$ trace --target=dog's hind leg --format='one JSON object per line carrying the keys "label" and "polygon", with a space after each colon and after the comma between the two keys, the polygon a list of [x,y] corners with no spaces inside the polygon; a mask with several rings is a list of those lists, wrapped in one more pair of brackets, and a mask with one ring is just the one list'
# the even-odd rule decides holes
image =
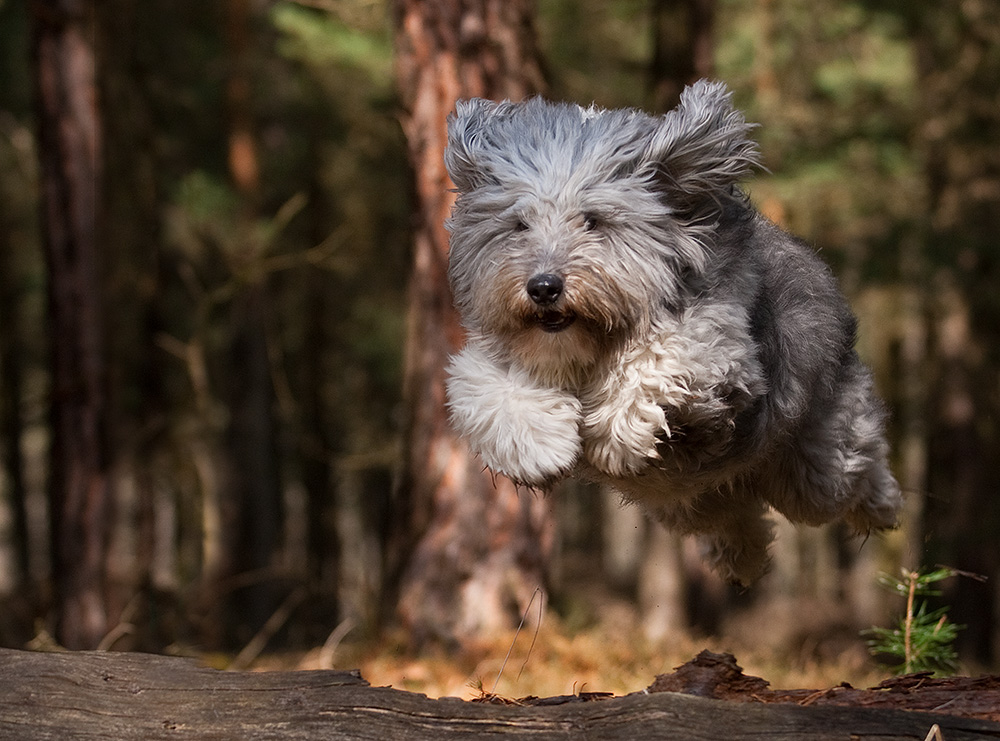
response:
{"label": "dog's hind leg", "polygon": [[799,426],[763,467],[760,481],[762,494],[774,507],[791,521],[816,525],[842,519],[859,532],[894,527],[901,503],[899,488],[889,469],[887,459],[888,446],[884,434],[885,410],[873,393],[871,375],[853,355],[842,369],[835,395],[822,404],[813,407]]}
{"label": "dog's hind leg", "polygon": [[711,567],[724,579],[732,583],[748,585],[760,578],[769,568],[768,546],[773,539],[773,527],[766,515],[766,504],[740,480],[719,489],[707,492],[679,506],[659,509],[658,514],[665,526],[682,533],[698,535],[707,549],[706,557]]}

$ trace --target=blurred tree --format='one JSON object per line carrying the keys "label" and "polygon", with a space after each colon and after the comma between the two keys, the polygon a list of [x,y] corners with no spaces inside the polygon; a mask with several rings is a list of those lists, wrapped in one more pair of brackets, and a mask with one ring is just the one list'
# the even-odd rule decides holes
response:
{"label": "blurred tree", "polygon": [[383,13],[388,4],[357,1],[318,6],[287,2],[277,4],[271,15],[280,34],[278,51],[295,65],[284,88],[288,101],[276,102],[270,116],[287,116],[287,105],[296,112],[287,124],[289,140],[297,143],[297,161],[282,161],[308,201],[297,237],[312,245],[310,263],[277,282],[275,309],[281,312],[290,361],[288,382],[296,403],[283,399],[282,412],[299,435],[298,452],[306,495],[309,570],[314,588],[321,589],[327,611],[362,629],[374,628],[379,612],[391,477],[399,452],[393,430],[400,391],[405,276],[409,254],[410,199],[405,149],[398,123],[391,60],[391,33]]}
{"label": "blurred tree", "polygon": [[11,510],[12,527],[11,538],[15,573],[9,575],[9,583],[29,598],[28,610],[34,610],[35,585],[31,583],[33,556],[29,544],[28,497],[22,448],[26,412],[24,401],[25,375],[35,360],[29,341],[24,303],[35,273],[36,250],[19,249],[25,241],[37,245],[34,232],[38,219],[37,205],[32,196],[38,189],[33,177],[38,167],[28,120],[31,102],[28,68],[28,13],[25,5],[0,5],[0,77],[5,83],[0,99],[0,171],[5,174],[0,180],[0,249],[0,416],[0,459],[7,479],[0,501],[7,500]]}
{"label": "blurred tree", "polygon": [[[156,585],[156,553],[170,552],[162,547],[163,522],[158,523],[156,464],[173,409],[167,394],[168,365],[162,362],[162,351],[156,347],[157,336],[164,328],[162,297],[165,267],[161,218],[162,184],[157,175],[156,143],[159,135],[151,115],[149,70],[141,62],[147,40],[142,31],[146,16],[158,14],[156,8],[147,4],[140,8],[133,0],[107,0],[96,5],[98,31],[98,75],[102,113],[102,140],[115,144],[104,148],[104,180],[102,193],[103,279],[108,310],[106,317],[109,372],[110,437],[116,485],[116,529],[112,534],[109,567],[109,600],[116,614],[128,608],[122,619],[131,626],[130,643],[115,646],[149,651],[162,650],[163,638],[155,638],[161,613],[155,608],[156,591],[172,579],[162,577],[171,572],[160,564],[160,585]],[[135,543],[133,552],[123,552],[123,544]]]}
{"label": "blurred tree", "polygon": [[[24,479],[24,463],[21,448],[23,428],[22,397],[25,349],[21,329],[22,271],[15,258],[14,241],[12,237],[15,227],[7,221],[5,210],[0,216],[0,274],[6,277],[0,288],[0,394],[0,403],[3,447],[2,452],[3,467],[7,475],[5,495],[11,506],[13,530],[12,534],[16,574],[11,576],[20,587],[29,587],[30,562],[27,501]],[[0,191],[0,199],[8,194]]]}
{"label": "blurred tree", "polygon": [[251,0],[225,0],[226,90],[228,173],[239,200],[229,261],[235,283],[230,316],[231,337],[228,357],[229,417],[222,528],[225,550],[223,576],[245,580],[233,593],[227,625],[239,637],[241,630],[258,631],[278,606],[280,595],[275,591],[274,576],[265,571],[274,566],[284,515],[280,477],[274,393],[266,327],[270,301],[266,273],[260,270],[261,253],[269,246],[256,234],[261,195],[261,169],[253,103],[253,85],[257,76],[255,19]]}
{"label": "blurred tree", "polygon": [[994,463],[1000,455],[1000,398],[997,391],[997,365],[1000,361],[1000,257],[997,235],[1000,230],[1000,78],[1000,6],[988,0],[948,1],[918,9],[904,3],[892,4],[905,20],[915,43],[922,118],[916,129],[916,144],[924,162],[928,201],[923,220],[929,262],[941,268],[935,274],[936,315],[934,405],[929,405],[931,435],[929,492],[925,525],[931,561],[989,577],[987,582],[961,578],[946,591],[953,620],[968,626],[958,638],[963,655],[983,664],[1000,661],[1000,555],[995,542],[1000,523],[1000,471]]}
{"label": "blurred tree", "polygon": [[444,369],[448,356],[460,347],[463,337],[447,282],[447,236],[443,226],[454,199],[443,163],[447,116],[459,98],[473,97],[520,99],[541,89],[543,82],[533,28],[534,3],[529,0],[447,0],[431,3],[397,0],[393,8],[396,37],[397,82],[405,110],[403,123],[416,182],[416,206],[404,393],[408,413],[402,476],[399,484],[393,559],[399,570],[398,614],[416,642],[432,638],[459,645],[491,629],[512,625],[538,587],[544,587],[554,531],[548,500],[540,495],[520,494],[509,480],[493,477],[448,428],[444,404]]}
{"label": "blurred tree", "polygon": [[34,74],[36,82],[38,139],[41,168],[43,238],[48,267],[51,364],[51,409],[50,526],[57,640],[69,649],[95,649],[110,628],[106,601],[106,562],[112,500],[107,443],[108,411],[98,221],[102,175],[101,131],[95,75],[93,6],[84,0],[42,0],[32,5]]}
{"label": "blurred tree", "polygon": [[[682,537],[654,522],[646,521],[645,557],[639,571],[638,598],[646,635],[653,640],[660,640],[690,628],[694,616],[688,602],[701,604],[708,613],[719,612],[726,589],[714,576],[705,572],[702,564],[686,561]],[[652,111],[663,113],[678,105],[683,88],[698,79],[714,75],[714,30],[715,0],[654,0],[651,6],[652,51],[649,68],[650,106]],[[696,627],[702,631],[709,627],[702,624]]]}
{"label": "blurred tree", "polygon": [[649,72],[650,78],[650,105],[653,111],[667,111],[676,105],[683,87],[701,78],[711,76],[714,71],[714,38],[715,0],[653,0],[651,11],[651,25],[653,36],[653,49]]}

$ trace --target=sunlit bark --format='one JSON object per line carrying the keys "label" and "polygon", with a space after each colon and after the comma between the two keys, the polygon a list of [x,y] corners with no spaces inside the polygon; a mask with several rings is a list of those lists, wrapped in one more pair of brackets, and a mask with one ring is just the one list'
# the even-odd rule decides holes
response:
{"label": "sunlit bark", "polygon": [[437,638],[449,643],[462,642],[491,629],[512,624],[537,587],[544,587],[554,528],[548,499],[528,493],[519,494],[508,480],[491,477],[448,428],[444,405],[444,368],[448,356],[460,347],[464,335],[452,305],[446,275],[448,242],[444,224],[453,203],[452,186],[443,165],[447,118],[457,99],[472,96],[519,99],[539,90],[542,82],[532,28],[533,4],[524,0],[447,1],[431,3],[401,0],[395,3],[397,79],[406,110],[403,120],[414,175],[417,204],[404,390],[409,414],[404,467],[396,510],[397,518],[392,556],[399,580],[398,615],[416,639]]}

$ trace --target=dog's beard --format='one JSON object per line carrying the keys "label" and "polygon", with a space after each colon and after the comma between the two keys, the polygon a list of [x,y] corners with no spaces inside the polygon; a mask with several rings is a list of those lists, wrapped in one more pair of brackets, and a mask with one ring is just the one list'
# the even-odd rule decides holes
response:
{"label": "dog's beard", "polygon": [[[608,339],[587,320],[581,320],[577,315],[565,315],[559,320],[550,318],[542,321],[527,321],[520,332],[508,333],[504,339],[512,356],[535,377],[548,385],[571,388],[579,386],[588,373],[608,351]],[[566,323],[565,327],[557,331],[552,329],[556,322]]]}
{"label": "dog's beard", "polygon": [[637,333],[638,320],[630,314],[618,314],[612,322],[607,311],[595,310],[595,306],[561,300],[556,306],[544,309],[532,306],[527,302],[520,302],[516,310],[497,311],[497,306],[482,327],[486,336],[499,343],[505,356],[512,358],[539,381],[547,385],[571,389],[580,387],[603,360],[613,355]]}

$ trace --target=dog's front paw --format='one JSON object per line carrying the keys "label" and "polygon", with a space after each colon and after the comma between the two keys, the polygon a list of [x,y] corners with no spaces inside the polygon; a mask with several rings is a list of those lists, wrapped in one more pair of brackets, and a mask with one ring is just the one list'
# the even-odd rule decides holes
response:
{"label": "dog's front paw", "polygon": [[507,424],[491,431],[487,438],[481,440],[478,451],[484,462],[490,469],[506,476],[516,483],[537,489],[547,489],[570,474],[575,467],[582,450],[578,431],[579,417],[579,405],[560,401],[550,404],[543,404],[536,413],[520,419],[510,419]]}
{"label": "dog's front paw", "polygon": [[603,405],[586,415],[584,422],[584,453],[589,463],[604,474],[617,478],[633,476],[659,458],[656,447],[657,435],[665,432],[667,428],[664,411],[660,406],[650,401],[634,399],[631,405],[625,404]]}
{"label": "dog's front paw", "polygon": [[544,489],[568,475],[575,466],[581,451],[580,426],[581,410],[579,399],[560,389],[538,386],[523,369],[499,367],[474,348],[467,348],[453,358],[448,370],[447,393],[452,425],[491,470],[529,487]]}

